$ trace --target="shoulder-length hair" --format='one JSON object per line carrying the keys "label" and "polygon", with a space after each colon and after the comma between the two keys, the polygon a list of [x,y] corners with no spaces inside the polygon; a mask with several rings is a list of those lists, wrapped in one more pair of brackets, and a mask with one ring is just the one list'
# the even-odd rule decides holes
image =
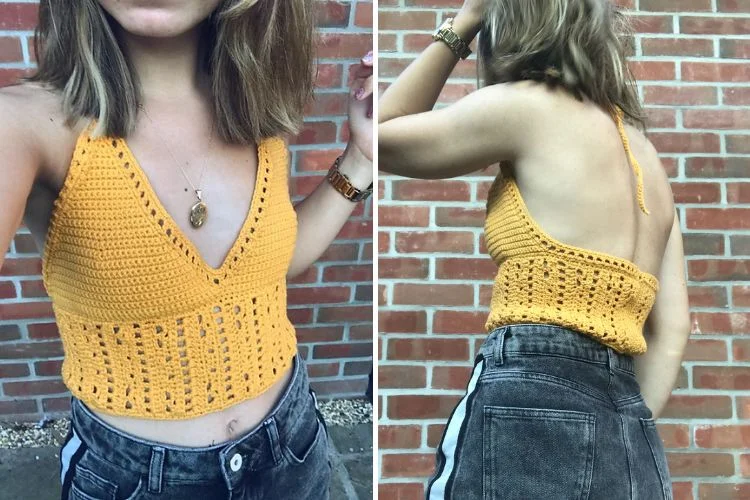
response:
{"label": "shoulder-length hair", "polygon": [[614,113],[619,106],[630,121],[645,128],[645,116],[638,98],[633,78],[627,64],[625,48],[620,37],[632,33],[625,17],[612,0],[486,0],[477,51],[480,62],[480,73],[486,85],[523,80],[544,81],[551,85],[562,86],[579,99],[585,96],[608,112]]}
{"label": "shoulder-length hair", "polygon": [[[297,134],[301,125],[303,110],[313,93],[314,26],[311,0],[223,0],[202,26],[201,64],[211,79],[213,103],[219,133],[228,142],[245,144],[279,134]],[[112,19],[96,0],[42,0],[34,43],[38,59],[38,71],[29,80],[45,83],[61,91],[64,111],[70,123],[82,118],[97,118],[96,135],[126,136],[134,129],[141,93],[138,78],[116,37]]]}

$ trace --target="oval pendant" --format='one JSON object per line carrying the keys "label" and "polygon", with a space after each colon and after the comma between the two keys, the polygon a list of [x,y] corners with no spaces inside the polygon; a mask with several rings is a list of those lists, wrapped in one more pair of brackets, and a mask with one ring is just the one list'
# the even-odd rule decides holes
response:
{"label": "oval pendant", "polygon": [[195,228],[201,227],[204,223],[207,217],[207,208],[206,204],[202,201],[198,201],[191,207],[190,212],[190,221],[191,225]]}

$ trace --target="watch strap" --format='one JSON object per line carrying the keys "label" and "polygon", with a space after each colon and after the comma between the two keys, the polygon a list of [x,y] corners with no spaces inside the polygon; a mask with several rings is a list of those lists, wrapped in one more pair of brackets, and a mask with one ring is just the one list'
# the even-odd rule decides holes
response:
{"label": "watch strap", "polygon": [[373,187],[372,182],[367,189],[362,190],[353,186],[347,176],[339,171],[339,165],[341,160],[341,156],[339,156],[331,167],[326,177],[329,183],[343,196],[351,202],[358,202],[364,200],[371,195]]}

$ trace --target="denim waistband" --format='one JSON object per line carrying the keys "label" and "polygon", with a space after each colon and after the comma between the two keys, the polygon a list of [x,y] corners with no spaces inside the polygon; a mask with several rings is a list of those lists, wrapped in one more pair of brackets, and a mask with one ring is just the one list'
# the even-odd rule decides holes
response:
{"label": "denim waistband", "polygon": [[[71,423],[81,438],[97,455],[121,468],[146,475],[152,480],[168,479],[205,482],[218,481],[224,482],[231,486],[239,481],[243,470],[257,471],[277,466],[282,460],[279,442],[279,427],[289,428],[303,412],[304,405],[309,403],[306,398],[310,398],[308,376],[303,362],[295,355],[293,363],[292,376],[281,397],[262,423],[236,439],[208,447],[185,447],[146,440],[119,430],[100,419],[80,400],[73,398]],[[233,471],[230,462],[239,453],[244,466],[238,471]]]}
{"label": "denim waistband", "polygon": [[557,355],[576,358],[604,365],[611,369],[616,369],[634,374],[634,362],[632,356],[620,353],[609,347],[577,331],[556,325],[542,324],[514,324],[499,327],[493,330],[488,336],[480,349],[480,354],[486,359],[491,359],[501,363],[504,355],[538,354]]}

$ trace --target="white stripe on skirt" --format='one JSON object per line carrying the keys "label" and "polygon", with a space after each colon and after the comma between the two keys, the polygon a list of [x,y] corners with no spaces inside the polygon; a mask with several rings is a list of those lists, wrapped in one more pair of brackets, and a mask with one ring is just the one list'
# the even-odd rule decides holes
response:
{"label": "white stripe on skirt", "polygon": [[429,500],[438,499],[444,499],[446,485],[455,465],[455,453],[460,432],[464,424],[464,420],[466,416],[466,408],[467,400],[475,390],[480,373],[481,374],[484,363],[484,358],[482,361],[476,365],[469,383],[466,394],[459,403],[446,427],[441,446],[442,452],[445,458],[445,465],[441,474],[433,483],[430,489]]}
{"label": "white stripe on skirt", "polygon": [[71,438],[65,445],[61,451],[61,484],[63,484],[72,458],[73,456],[80,447],[83,444],[74,430]]}

